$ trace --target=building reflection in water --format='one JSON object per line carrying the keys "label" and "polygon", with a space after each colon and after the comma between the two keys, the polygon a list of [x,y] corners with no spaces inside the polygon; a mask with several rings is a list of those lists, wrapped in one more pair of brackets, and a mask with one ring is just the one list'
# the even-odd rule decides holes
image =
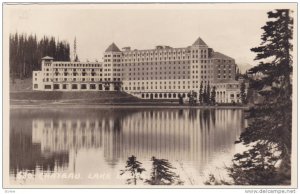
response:
{"label": "building reflection in water", "polygon": [[87,151],[91,149],[95,149],[103,153],[104,160],[113,169],[120,161],[124,162],[128,156],[135,155],[141,161],[149,160],[153,156],[170,160],[175,161],[189,162],[195,165],[196,170],[200,172],[221,152],[228,152],[234,148],[233,142],[238,138],[245,124],[242,110],[231,110],[169,109],[141,109],[130,110],[122,109],[111,111],[103,109],[93,110],[94,111],[86,110],[76,113],[72,111],[48,112],[41,115],[36,112],[23,117],[21,112],[17,114],[11,113],[10,146],[10,170],[11,174],[15,174],[21,170],[30,170],[34,172],[36,168],[47,171],[55,171],[55,169],[63,169],[67,167],[76,171],[76,155],[78,151]]}

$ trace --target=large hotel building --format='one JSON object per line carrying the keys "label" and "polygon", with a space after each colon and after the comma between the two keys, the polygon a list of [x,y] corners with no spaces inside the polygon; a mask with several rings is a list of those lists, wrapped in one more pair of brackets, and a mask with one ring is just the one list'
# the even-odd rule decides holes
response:
{"label": "large hotel building", "polygon": [[198,93],[202,82],[204,86],[210,84],[211,88],[216,85],[216,102],[223,103],[239,102],[240,83],[235,81],[236,65],[234,59],[212,49],[199,37],[191,46],[180,48],[173,48],[169,46],[157,46],[153,49],[143,50],[132,49],[129,47],[124,47],[121,51],[114,42],[104,51],[103,62],[74,62],[56,61],[51,57],[46,57],[42,58],[42,67],[41,71],[33,71],[33,90],[54,91],[114,91],[119,90],[144,99],[178,99],[179,94],[187,99],[187,93],[194,91]]}

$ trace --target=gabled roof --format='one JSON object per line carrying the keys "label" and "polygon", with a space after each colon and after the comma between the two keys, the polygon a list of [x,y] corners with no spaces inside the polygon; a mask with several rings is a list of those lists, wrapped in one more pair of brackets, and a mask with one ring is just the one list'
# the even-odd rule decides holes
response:
{"label": "gabled roof", "polygon": [[212,58],[223,59],[227,59],[234,60],[234,59],[230,57],[219,52],[213,52],[212,54]]}
{"label": "gabled roof", "polygon": [[104,51],[107,52],[121,52],[119,48],[117,47],[115,43],[113,43]]}
{"label": "gabled roof", "polygon": [[193,44],[193,46],[199,45],[203,46],[207,46],[207,44],[199,37]]}
{"label": "gabled roof", "polygon": [[55,58],[48,56],[46,56],[41,59],[43,60],[53,60]]}

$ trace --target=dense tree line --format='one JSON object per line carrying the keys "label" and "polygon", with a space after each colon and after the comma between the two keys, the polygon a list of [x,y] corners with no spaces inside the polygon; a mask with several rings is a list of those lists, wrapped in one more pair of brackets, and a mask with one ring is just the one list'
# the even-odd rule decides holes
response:
{"label": "dense tree line", "polygon": [[[214,86],[211,88],[209,83],[203,87],[203,82],[201,82],[199,93],[199,104],[202,105],[209,105],[213,106],[216,105],[216,87]],[[188,100],[189,105],[193,106],[197,105],[197,93],[194,91],[190,91],[187,95],[189,102]],[[179,104],[182,105],[184,104],[182,95],[179,95]]]}
{"label": "dense tree line", "polygon": [[70,45],[65,41],[61,41],[57,40],[53,37],[48,37],[44,36],[40,41],[35,35],[31,35],[27,36],[26,34],[20,34],[16,33],[14,34],[10,34],[9,41],[9,55],[10,75],[13,80],[17,78],[24,79],[22,78],[27,78],[32,76],[32,70],[41,70],[41,58],[45,56],[50,56],[59,61],[70,61]]}
{"label": "dense tree line", "polygon": [[214,86],[211,88],[209,83],[203,87],[203,82],[201,82],[199,93],[199,101],[200,105],[215,105],[216,103],[216,87]]}
{"label": "dense tree line", "polygon": [[189,105],[193,106],[197,105],[196,104],[197,99],[196,101],[197,93],[194,91],[192,91],[187,94],[187,95],[189,99]]}

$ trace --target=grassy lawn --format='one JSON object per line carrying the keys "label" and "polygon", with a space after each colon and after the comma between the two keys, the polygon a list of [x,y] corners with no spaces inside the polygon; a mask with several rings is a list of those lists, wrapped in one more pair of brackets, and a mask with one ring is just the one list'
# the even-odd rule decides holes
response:
{"label": "grassy lawn", "polygon": [[140,99],[124,92],[114,91],[77,91],[79,92],[74,91],[70,92],[56,91],[20,91],[16,92],[10,92],[10,103],[14,105],[36,105],[48,103],[53,104],[76,104],[80,105],[89,104],[122,104],[141,105],[145,104],[146,105],[178,105],[178,99]]}
{"label": "grassy lawn", "polygon": [[22,80],[20,79],[15,79],[14,84],[11,79],[9,84],[10,90],[11,92],[20,91],[32,91],[32,78],[27,78]]}
{"label": "grassy lawn", "polygon": [[21,91],[17,92],[11,92],[10,95],[10,99],[15,100],[78,100],[105,99],[124,99],[122,98],[131,99],[138,99],[134,97],[123,92],[106,91],[104,92],[98,91],[92,92],[94,91],[77,91],[79,92],[74,91],[70,92],[56,91]]}

